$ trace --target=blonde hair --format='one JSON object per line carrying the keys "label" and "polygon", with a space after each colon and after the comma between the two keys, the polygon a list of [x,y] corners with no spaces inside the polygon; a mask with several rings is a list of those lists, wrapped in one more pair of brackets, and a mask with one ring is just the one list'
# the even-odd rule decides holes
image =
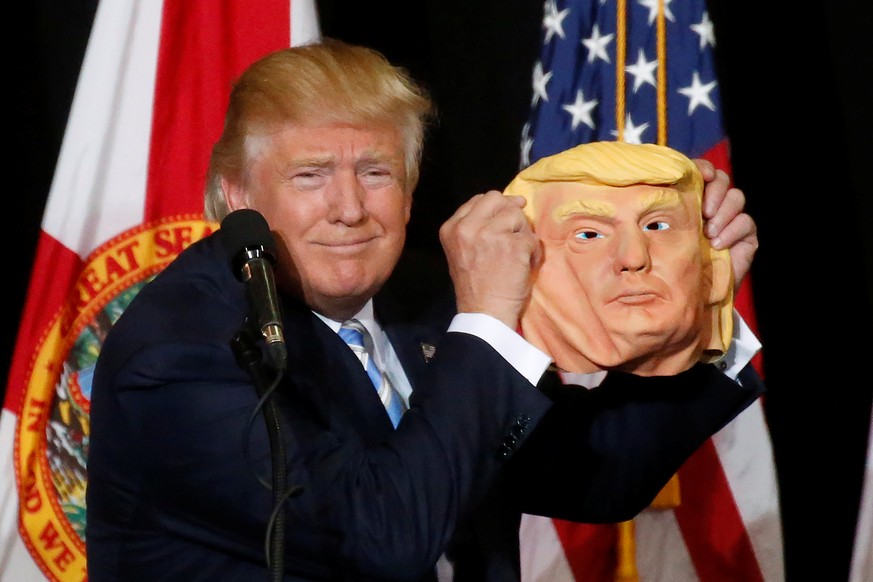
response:
{"label": "blonde hair", "polygon": [[[696,196],[698,210],[702,208],[704,182],[699,170],[693,161],[681,153],[671,148],[654,144],[633,144],[615,141],[603,141],[581,144],[554,155],[539,160],[521,171],[504,190],[504,194],[524,197],[527,201],[524,211],[532,221],[537,212],[538,200],[537,193],[545,182],[568,182],[617,187],[639,184],[674,187],[681,192],[693,192]],[[711,337],[701,356],[701,361],[709,362],[717,360],[726,353],[733,333],[733,282],[732,275],[726,298],[713,307]],[[717,260],[730,261],[729,250],[715,250],[703,232],[703,221],[701,213],[698,230],[706,264],[711,265]]]}
{"label": "blonde hair", "polygon": [[326,38],[317,43],[288,48],[272,53],[251,64],[233,85],[222,134],[213,147],[207,176],[204,206],[207,218],[220,221],[228,212],[221,184],[222,177],[245,183],[248,161],[256,152],[261,138],[287,124],[319,122],[361,124],[392,124],[402,133],[405,152],[405,190],[411,194],[417,184],[426,123],[435,115],[434,105],[424,89],[413,81],[403,69],[391,65],[383,55],[371,49]]}

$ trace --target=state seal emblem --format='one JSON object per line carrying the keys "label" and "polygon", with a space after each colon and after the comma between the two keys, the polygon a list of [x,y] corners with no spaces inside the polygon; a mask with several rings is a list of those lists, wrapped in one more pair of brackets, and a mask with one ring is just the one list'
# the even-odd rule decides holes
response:
{"label": "state seal emblem", "polygon": [[42,336],[32,357],[15,437],[14,460],[20,504],[19,527],[22,538],[36,562],[49,579],[59,581],[87,581],[85,549],[85,498],[89,436],[90,391],[92,374],[106,334],[140,289],[190,244],[216,230],[218,226],[194,214],[163,219],[128,230],[97,248],[84,262],[66,300]]}

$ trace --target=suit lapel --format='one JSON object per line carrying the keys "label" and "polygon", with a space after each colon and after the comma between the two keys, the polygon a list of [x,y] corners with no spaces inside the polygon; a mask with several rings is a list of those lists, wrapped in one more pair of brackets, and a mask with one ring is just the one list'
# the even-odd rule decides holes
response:
{"label": "suit lapel", "polygon": [[375,441],[394,429],[375,391],[373,385],[357,358],[340,337],[308,309],[298,303],[292,304],[288,303],[285,310],[284,320],[288,347],[288,365],[285,378],[293,385],[292,389],[311,402],[325,423],[333,430],[342,430],[343,425],[351,425],[358,435],[372,436]]}
{"label": "suit lapel", "polygon": [[429,361],[435,353],[438,336],[436,330],[420,325],[396,324],[383,327],[393,347],[411,385],[414,390]]}
{"label": "suit lapel", "polygon": [[450,309],[434,309],[427,313],[418,310],[415,314],[410,310],[400,311],[397,307],[398,298],[392,296],[386,297],[380,294],[374,299],[374,312],[396,353],[413,389],[414,390],[429,361],[434,355],[439,339],[448,327],[452,313]]}
{"label": "suit lapel", "polygon": [[[283,303],[285,333],[288,352],[288,364],[285,381],[292,383],[291,389],[310,402],[325,424],[338,431],[342,425],[351,425],[353,431],[376,442],[394,429],[365,371],[357,358],[337,334],[300,302],[286,297]],[[375,314],[388,337],[414,390],[436,348],[439,339],[449,325],[451,310],[435,310],[432,317],[416,317],[414,323],[408,312],[402,313],[389,309],[396,306],[397,300],[381,301],[378,296],[374,303]]]}

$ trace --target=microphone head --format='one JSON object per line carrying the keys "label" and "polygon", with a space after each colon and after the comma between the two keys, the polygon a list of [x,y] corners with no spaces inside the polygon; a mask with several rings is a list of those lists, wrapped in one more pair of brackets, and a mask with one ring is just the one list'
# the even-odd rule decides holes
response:
{"label": "microphone head", "polygon": [[267,258],[272,265],[276,263],[276,249],[275,242],[265,218],[258,211],[251,209],[241,209],[229,213],[222,221],[220,227],[220,237],[233,273],[237,278],[242,279],[242,269],[247,261],[257,258]]}

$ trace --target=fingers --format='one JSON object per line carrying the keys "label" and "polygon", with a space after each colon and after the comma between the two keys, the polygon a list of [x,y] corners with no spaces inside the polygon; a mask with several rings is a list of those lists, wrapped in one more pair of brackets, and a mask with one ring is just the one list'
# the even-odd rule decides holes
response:
{"label": "fingers", "polygon": [[713,166],[711,178],[705,182],[702,210],[705,219],[710,219],[716,216],[723,207],[726,200],[732,204],[728,208],[736,214],[742,210],[745,202],[744,196],[740,190],[730,188],[730,177],[723,170],[716,170]]}
{"label": "fingers", "polygon": [[750,270],[753,259],[758,247],[758,241],[756,236],[754,239],[744,240],[730,247],[729,252],[735,279],[735,291],[739,289],[744,278]]}
{"label": "fingers", "polygon": [[711,243],[714,248],[719,249],[729,248],[740,242],[745,242],[748,244],[754,244],[757,248],[757,227],[750,215],[743,213],[733,218],[730,222],[721,229],[715,238],[711,239]]}
{"label": "fingers", "polygon": [[711,239],[712,246],[717,249],[728,249],[731,257],[731,262],[735,277],[735,289],[739,289],[740,284],[750,269],[752,261],[759,245],[757,234],[757,227],[750,215],[742,213],[736,216],[722,229],[716,238]]}
{"label": "fingers", "polygon": [[730,178],[724,171],[717,169],[707,160],[694,159],[705,181],[702,209],[703,217],[705,221],[704,232],[715,249],[729,249],[735,280],[735,288],[739,288],[741,282],[750,269],[753,258],[758,248],[757,227],[751,216],[743,212],[746,202],[744,193],[740,189],[730,187]]}
{"label": "fingers", "polygon": [[490,191],[484,194],[477,194],[461,206],[456,212],[440,229],[441,239],[453,245],[466,240],[465,247],[477,239],[493,239],[500,240],[508,234],[525,234],[524,242],[530,242],[535,236],[529,221],[522,210],[526,202],[521,196],[505,196],[497,191]]}
{"label": "fingers", "polygon": [[703,159],[694,159],[693,161],[697,166],[705,182],[711,182],[715,176],[715,167],[712,163],[707,160]]}
{"label": "fingers", "polygon": [[440,238],[448,261],[460,312],[482,312],[493,316],[514,328],[530,293],[532,269],[538,264],[541,256],[539,241],[522,210],[525,203],[524,198],[503,196],[500,192],[490,191],[475,196],[462,205],[440,229]]}
{"label": "fingers", "polygon": [[[739,238],[724,234],[724,230],[740,216],[747,216],[739,223],[744,226],[754,226],[750,217],[742,212],[745,205],[745,197],[741,191],[735,188],[731,188],[726,191],[720,201],[719,205],[711,210],[711,214],[704,213],[705,224],[704,232],[716,248],[724,248]],[[740,226],[733,226],[733,230],[737,230]],[[745,235],[738,233],[740,238]]]}
{"label": "fingers", "polygon": [[519,196],[504,196],[500,191],[492,190],[485,193],[476,194],[461,206],[448,221],[455,222],[470,216],[480,219],[494,218],[503,212],[513,223],[514,227],[522,228],[527,222],[522,213],[511,212],[512,208],[519,209],[523,208],[526,203],[525,199]]}

